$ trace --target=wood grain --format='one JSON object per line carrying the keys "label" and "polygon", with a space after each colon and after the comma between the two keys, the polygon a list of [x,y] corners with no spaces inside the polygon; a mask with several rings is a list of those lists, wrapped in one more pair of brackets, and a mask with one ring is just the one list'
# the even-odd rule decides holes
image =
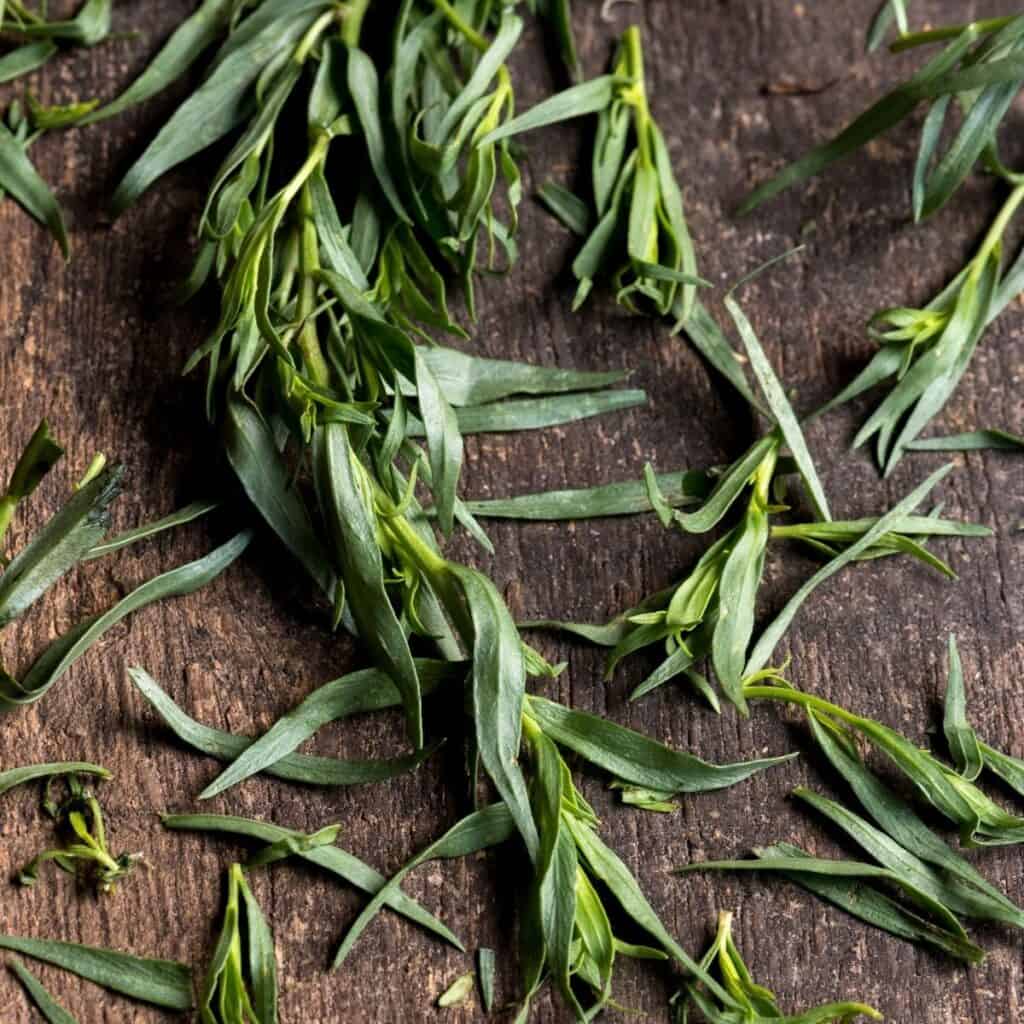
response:
{"label": "wood grain", "polygon": [[[804,256],[748,287],[745,307],[800,409],[809,410],[852,377],[871,349],[861,325],[881,305],[924,302],[960,266],[996,209],[999,188],[979,176],[927,226],[908,225],[906,189],[916,134],[908,125],[823,177],[739,222],[730,213],[751,184],[838,127],[910,66],[912,58],[862,58],[863,32],[876,0],[660,0],[612,6],[608,20],[584,0],[575,12],[588,70],[599,70],[616,33],[637,18],[644,27],[654,108],[666,132],[707,278],[724,283],[802,240]],[[112,633],[39,704],[0,721],[0,766],[72,757],[102,762],[117,773],[103,789],[115,846],[144,852],[151,866],[99,903],[56,876],[25,892],[10,885],[0,900],[0,929],[177,958],[203,969],[220,921],[223,868],[243,852],[229,843],[161,831],[157,812],[189,809],[218,768],[175,742],[128,683],[125,666],[143,664],[195,718],[236,732],[262,729],[316,685],[360,663],[358,650],[323,631],[324,613],[268,535],[202,594],[148,609]],[[185,357],[209,325],[210,307],[171,308],[159,300],[188,267],[195,218],[212,162],[204,156],[165,180],[115,224],[102,213],[104,196],[183,91],[175,90],[112,123],[44,140],[34,152],[71,212],[74,260],[65,267],[51,242],[10,201],[0,204],[3,420],[0,457],[8,466],[43,413],[66,443],[69,457],[14,529],[15,545],[39,525],[97,448],[127,462],[130,486],[115,510],[118,527],[133,525],[214,490],[221,475],[194,381],[178,376]],[[618,806],[596,776],[583,784],[604,819],[606,837],[633,869],[669,927],[694,952],[708,941],[717,909],[738,909],[738,940],[757,978],[776,989],[785,1008],[846,996],[873,1003],[899,1024],[1015,1024],[1022,1019],[1022,937],[1001,928],[976,930],[990,957],[970,972],[859,924],[787,884],[736,876],[671,878],[669,868],[695,858],[741,855],[754,844],[785,838],[826,854],[842,847],[786,797],[796,783],[833,788],[797,722],[766,706],[747,719],[709,713],[684,690],[665,689],[637,705],[624,698],[652,665],[634,658],[606,685],[598,651],[544,636],[541,649],[570,668],[547,692],[717,761],[799,749],[809,755],[724,793],[688,800],[675,816],[647,815]],[[959,636],[974,719],[989,742],[1024,754],[1024,582],[1017,525],[1024,516],[1024,475],[1014,455],[970,453],[941,492],[948,511],[993,526],[993,541],[939,545],[961,574],[955,584],[906,563],[874,563],[837,577],[805,607],[787,640],[795,682],[925,739],[938,723],[947,633]],[[605,297],[570,316],[565,269],[574,244],[536,205],[525,203],[520,267],[484,287],[475,350],[494,356],[593,369],[627,367],[652,399],[645,408],[558,430],[469,441],[465,489],[473,498],[637,477],[647,459],[663,470],[727,461],[746,445],[752,428],[742,409],[686,345],[657,324],[624,317]],[[277,936],[284,1022],[483,1021],[478,1005],[439,1012],[433,999],[472,962],[387,913],[373,924],[340,974],[325,973],[331,949],[363,900],[314,871],[283,864],[253,880]],[[645,518],[573,525],[493,525],[498,557],[485,559],[461,541],[454,550],[493,574],[517,615],[601,619],[679,576],[701,547]],[[309,829],[338,820],[344,846],[388,873],[458,817],[465,803],[459,751],[452,748],[411,776],[370,788],[318,792],[258,777],[212,802],[210,808]],[[198,554],[228,533],[215,519],[73,573],[41,607],[2,634],[2,656],[17,668],[76,616],[105,606],[147,575]],[[499,950],[499,999],[515,998],[513,856],[505,854],[421,869],[407,888],[458,930],[470,951],[487,944]],[[122,39],[65,59],[29,83],[44,102],[115,93],[191,5],[187,0],[140,0],[117,8],[118,27],[142,26],[143,39]],[[1023,424],[1021,310],[1015,305],[991,330],[939,425],[944,432]],[[911,456],[883,483],[864,454],[847,452],[862,406],[818,422],[809,433],[836,515],[873,514],[901,496],[944,457]],[[42,966],[38,973],[84,1024],[172,1020]],[[0,819],[0,878],[5,879],[49,839],[33,791],[5,796]],[[586,170],[586,130],[575,127],[532,137],[525,181],[530,192],[550,175],[571,184]],[[401,747],[400,722],[383,715],[324,730],[311,750],[378,757]],[[652,1021],[666,1021],[671,979],[663,970],[622,963],[614,995]],[[523,108],[557,83],[536,28],[515,63]],[[764,617],[780,606],[811,567],[799,554],[777,551],[769,560]],[[920,1],[913,17],[938,24],[1004,12],[998,4]],[[1024,900],[1018,850],[976,855],[990,879]],[[12,977],[0,971],[0,1019],[11,1024],[34,1021]],[[814,96],[765,95],[764,86],[790,79],[833,86]],[[567,1019],[546,996],[533,1019],[549,1024]]]}

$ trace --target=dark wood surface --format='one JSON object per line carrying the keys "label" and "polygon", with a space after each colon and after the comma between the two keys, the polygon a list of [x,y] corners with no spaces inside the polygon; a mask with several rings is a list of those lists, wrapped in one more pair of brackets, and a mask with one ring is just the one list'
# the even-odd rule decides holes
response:
{"label": "dark wood surface", "polygon": [[[907,125],[829,174],[739,222],[730,213],[749,186],[841,125],[912,64],[905,58],[862,58],[863,31],[876,1],[665,0],[615,5],[606,21],[597,2],[578,1],[576,15],[589,72],[600,69],[614,35],[636,18],[644,27],[652,98],[683,186],[705,276],[723,284],[801,240],[806,253],[746,289],[746,308],[799,409],[809,410],[847,381],[872,349],[862,324],[881,305],[925,302],[962,264],[998,206],[998,187],[977,177],[927,226],[908,225],[906,189],[916,136]],[[147,609],[109,635],[41,703],[0,720],[0,766],[75,757],[102,762],[117,773],[102,791],[115,847],[143,851],[151,867],[99,902],[50,872],[33,891],[8,886],[0,901],[2,931],[102,944],[205,966],[221,917],[223,868],[244,852],[229,842],[163,832],[156,812],[189,809],[218,767],[176,743],[127,680],[125,666],[143,664],[196,719],[239,732],[260,731],[315,686],[362,662],[350,643],[324,632],[324,611],[268,535],[201,594]],[[176,310],[159,301],[187,268],[210,158],[171,175],[114,225],[99,211],[117,178],[176,102],[170,94],[109,124],[42,141],[37,160],[70,209],[75,258],[65,267],[50,240],[10,202],[0,204],[3,420],[0,460],[7,467],[43,413],[67,444],[68,457],[12,532],[15,545],[39,525],[98,448],[128,464],[129,490],[116,507],[116,526],[131,526],[208,493],[220,472],[194,380],[179,377],[180,366],[211,321],[209,305]],[[605,684],[600,652],[545,635],[540,649],[570,666],[545,692],[718,762],[797,749],[809,755],[721,794],[688,799],[676,815],[649,815],[617,805],[597,776],[582,783],[604,819],[604,834],[637,875],[670,929],[694,952],[708,942],[717,909],[738,910],[738,940],[757,978],[776,989],[786,1009],[846,996],[873,1003],[899,1024],[1014,1024],[1022,1019],[1022,937],[999,927],[974,930],[990,956],[970,971],[855,922],[790,885],[759,877],[671,877],[671,867],[694,859],[743,855],[752,845],[785,838],[826,854],[843,848],[786,796],[800,782],[833,789],[798,720],[762,706],[745,722],[729,709],[716,718],[684,689],[667,687],[637,705],[624,697],[653,663],[635,657]],[[1024,606],[1021,560],[1024,476],[1014,455],[967,454],[940,493],[948,512],[993,526],[992,541],[936,545],[961,573],[955,584],[906,562],[872,563],[839,576],[808,603],[785,642],[796,683],[926,740],[937,725],[949,631],[960,638],[973,718],[988,741],[1024,754]],[[657,324],[624,317],[605,296],[571,316],[565,269],[575,243],[530,202],[524,205],[521,266],[485,288],[474,348],[489,355],[594,369],[626,367],[651,398],[644,408],[564,429],[468,441],[466,493],[477,497],[638,477],[646,459],[662,470],[726,462],[746,445],[753,429],[741,407],[688,347]],[[388,913],[377,918],[340,974],[325,973],[330,952],[364,899],[312,870],[285,864],[255,876],[255,888],[276,931],[284,1023],[484,1019],[478,1005],[436,1011],[434,998],[473,962]],[[680,576],[702,547],[645,517],[574,525],[493,525],[497,556],[487,560],[461,541],[455,550],[492,573],[516,615],[600,620]],[[460,815],[464,805],[458,751],[452,749],[412,775],[378,786],[323,792],[258,778],[213,801],[209,808],[308,829],[338,820],[344,846],[388,874]],[[2,635],[4,661],[20,669],[44,642],[83,613],[104,607],[148,575],[204,551],[230,528],[214,519],[71,574],[48,600]],[[516,995],[511,859],[499,855],[421,869],[407,888],[458,930],[470,951],[484,944],[499,950],[501,1000]],[[118,27],[141,26],[144,34],[66,58],[30,83],[44,102],[112,94],[135,73],[191,2],[145,0],[117,6]],[[943,433],[990,425],[1023,428],[1021,310],[1015,304],[991,330],[937,426]],[[815,424],[809,436],[837,515],[879,512],[941,462],[943,456],[910,456],[883,482],[864,453],[847,451],[861,405]],[[0,878],[6,879],[50,838],[32,790],[5,796],[0,819]],[[38,972],[84,1024],[173,1019],[42,966]],[[525,180],[531,189],[552,174],[571,184],[587,164],[586,129],[532,137]],[[382,715],[323,730],[310,750],[377,757],[401,748],[400,722]],[[652,1021],[667,1021],[668,972],[622,962],[614,995]],[[534,27],[514,64],[522,107],[545,94],[556,80]],[[763,616],[776,610],[813,564],[797,552],[775,549],[768,563]],[[974,855],[992,881],[1024,900],[1019,850]],[[913,16],[937,23],[1005,12],[996,3],[914,3]],[[7,1024],[35,1021],[10,975],[0,971],[0,1018]],[[832,87],[808,96],[768,96],[764,87],[788,80]],[[567,1019],[546,995],[533,1016],[546,1024]]]}

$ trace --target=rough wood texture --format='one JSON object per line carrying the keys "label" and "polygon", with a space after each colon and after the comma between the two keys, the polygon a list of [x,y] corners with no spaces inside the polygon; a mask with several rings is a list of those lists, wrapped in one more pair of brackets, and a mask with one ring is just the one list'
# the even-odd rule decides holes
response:
{"label": "rough wood texture", "polygon": [[[618,3],[603,21],[596,1],[576,4],[588,70],[599,69],[614,35],[635,18],[644,25],[653,100],[683,184],[705,275],[723,283],[802,240],[807,253],[746,289],[746,309],[800,408],[807,411],[846,382],[872,349],[861,325],[881,305],[923,302],[961,265],[998,205],[997,187],[978,177],[929,225],[908,225],[906,190],[915,137],[910,127],[741,223],[730,212],[749,186],[842,124],[910,63],[906,58],[862,59],[863,32],[876,1],[651,0],[642,7]],[[157,811],[189,809],[216,766],[175,743],[130,685],[124,667],[141,663],[198,719],[238,731],[261,730],[314,686],[358,663],[358,651],[323,631],[324,614],[267,535],[238,564],[202,594],[146,610],[106,639],[40,704],[0,721],[0,765],[77,757],[103,762],[118,774],[103,790],[116,846],[145,852],[152,867],[99,903],[52,874],[33,890],[7,889],[0,902],[2,931],[100,943],[204,966],[220,919],[223,870],[240,848],[160,830]],[[116,510],[117,526],[132,525],[209,492],[216,467],[195,384],[178,370],[208,324],[209,308],[168,309],[154,301],[186,270],[209,158],[169,177],[113,226],[99,211],[119,173],[176,102],[171,94],[109,124],[43,141],[37,159],[71,209],[75,260],[64,267],[52,243],[10,201],[0,204],[3,429],[0,454],[6,467],[43,413],[68,444],[68,458],[14,530],[15,544],[41,522],[96,448],[127,461],[131,484]],[[786,799],[793,785],[833,786],[796,721],[762,706],[748,720],[706,712],[685,690],[668,688],[633,706],[624,697],[651,666],[634,658],[606,685],[598,651],[544,637],[543,650],[571,666],[550,692],[716,761],[799,748],[810,755],[722,794],[688,800],[676,816],[646,815],[616,805],[596,776],[584,785],[604,817],[606,836],[636,873],[668,925],[692,951],[707,943],[717,908],[738,908],[738,938],[756,975],[790,1008],[845,995],[871,1002],[900,1024],[1012,1024],[1023,1019],[1021,936],[1000,928],[976,929],[990,958],[969,972],[855,922],[785,883],[736,876],[671,878],[669,868],[690,859],[737,855],[768,839],[798,840],[823,853],[837,850],[836,839]],[[947,633],[958,634],[975,720],[990,742],[1024,753],[1024,605],[1017,525],[1024,514],[1024,477],[1014,455],[968,454],[941,492],[949,513],[984,521],[997,531],[991,542],[939,544],[962,575],[956,584],[907,563],[874,563],[838,577],[806,606],[787,641],[795,682],[924,738],[937,723]],[[485,354],[587,368],[628,367],[652,399],[646,408],[558,431],[469,441],[466,487],[473,497],[636,477],[648,458],[661,470],[726,461],[746,445],[751,427],[739,406],[687,346],[658,325],[625,317],[605,298],[570,316],[565,268],[574,243],[534,205],[525,204],[521,267],[486,287],[476,345]],[[432,1001],[472,961],[385,913],[371,928],[340,975],[324,973],[330,951],[363,900],[315,872],[284,864],[254,879],[277,936],[285,1023],[484,1019],[478,1005],[438,1012]],[[650,517],[572,526],[495,524],[497,555],[491,562],[459,547],[495,576],[517,615],[601,619],[679,576],[701,544],[664,531]],[[209,809],[262,817],[304,829],[339,820],[345,846],[388,873],[457,817],[464,802],[458,751],[453,748],[412,775],[379,787],[319,792],[258,778],[214,801]],[[213,520],[74,573],[42,607],[3,634],[2,654],[15,667],[81,613],[105,606],[146,575],[206,549],[230,528]],[[469,949],[498,948],[501,1000],[514,998],[514,911],[507,856],[424,868],[408,888],[460,931]],[[131,78],[190,2],[143,0],[117,11],[118,24],[145,32],[63,60],[31,84],[45,102],[112,93]],[[992,328],[940,425],[944,431],[1022,424],[1020,310],[1014,307]],[[853,516],[886,508],[943,457],[911,456],[883,483],[864,454],[846,451],[859,408],[817,423],[810,434],[836,513]],[[0,877],[6,878],[50,837],[32,790],[5,796],[0,821]],[[85,1024],[172,1019],[41,966],[40,975]],[[527,186],[584,173],[586,130],[551,131],[530,140]],[[323,732],[312,749],[374,757],[400,748],[399,722],[377,716]],[[616,999],[655,1021],[666,1021],[667,972],[625,962],[618,973]],[[544,94],[555,81],[535,28],[517,63],[523,106]],[[808,572],[810,563],[794,552],[770,557],[767,616]],[[915,2],[914,17],[936,23],[1001,13],[1003,4]],[[1018,850],[977,854],[989,878],[1024,900]],[[0,971],[0,1018],[21,1024],[34,1020],[12,978]],[[832,87],[814,96],[768,96],[762,87],[788,78]],[[533,1018],[545,1024],[566,1019],[548,997]]]}

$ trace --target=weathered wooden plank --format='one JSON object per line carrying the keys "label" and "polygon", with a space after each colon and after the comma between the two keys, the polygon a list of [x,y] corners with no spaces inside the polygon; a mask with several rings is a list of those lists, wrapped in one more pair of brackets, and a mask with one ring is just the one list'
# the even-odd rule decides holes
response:
{"label": "weathered wooden plank", "polygon": [[[801,240],[806,254],[746,289],[746,309],[800,409],[810,409],[847,381],[871,348],[860,325],[880,305],[925,300],[961,263],[996,208],[997,188],[977,179],[932,224],[906,224],[906,186],[914,139],[907,129],[742,222],[730,215],[746,188],[854,114],[911,59],[861,58],[862,36],[875,0],[821,3],[651,0],[641,7],[576,3],[587,68],[597,70],[615,33],[636,18],[644,24],[653,99],[683,184],[705,276],[724,283]],[[0,903],[2,930],[106,944],[205,965],[219,920],[222,870],[241,851],[224,842],[162,833],[155,812],[187,809],[217,768],[171,740],[126,680],[124,666],[143,663],[196,718],[236,730],[260,729],[314,686],[359,662],[350,645],[323,632],[323,612],[267,537],[203,594],[147,610],[102,643],[43,703],[0,721],[0,763],[84,757],[116,770],[105,800],[116,845],[145,851],[152,866],[99,904],[55,876],[28,892],[9,888]],[[208,160],[174,174],[113,226],[101,212],[102,198],[174,101],[171,95],[107,124],[40,143],[39,163],[71,206],[75,261],[65,268],[51,243],[9,201],[0,205],[2,343],[0,389],[6,398],[0,452],[6,462],[44,412],[68,445],[68,460],[13,532],[16,543],[41,520],[97,447],[128,462],[131,483],[115,514],[124,527],[204,494],[216,470],[195,384],[177,371],[208,323],[209,308],[172,309],[155,300],[185,269]],[[735,855],[777,837],[835,851],[834,839],[785,798],[795,783],[829,786],[830,778],[812,757],[759,777],[727,793],[688,800],[677,816],[642,815],[613,803],[596,777],[585,782],[610,837],[681,941],[694,950],[707,940],[717,908],[738,908],[738,937],[758,978],[777,990],[786,1008],[847,994],[878,1005],[892,1021],[939,1024],[1018,1022],[1022,1015],[1020,938],[992,928],[977,933],[992,952],[985,965],[968,973],[858,925],[787,885],[731,877],[671,879],[669,868],[688,859]],[[970,453],[944,491],[950,513],[977,518],[998,530],[991,543],[941,545],[962,575],[955,585],[907,565],[875,563],[836,579],[804,609],[789,641],[795,681],[926,739],[944,685],[944,637],[957,631],[975,718],[990,740],[1024,752],[1022,573],[1015,525],[1024,517],[1024,476],[1012,455]],[[470,440],[466,481],[472,497],[635,477],[649,458],[662,470],[721,462],[744,446],[751,430],[738,405],[683,344],[657,325],[624,317],[604,299],[571,316],[564,270],[574,244],[535,205],[525,204],[521,267],[484,287],[476,346],[488,355],[591,368],[628,367],[653,399],[647,408],[542,434]],[[431,1020],[433,1000],[471,961],[390,916],[380,917],[338,976],[324,973],[332,947],[361,901],[312,871],[281,865],[254,883],[278,937],[284,1022]],[[517,614],[600,619],[680,575],[701,544],[666,532],[651,518],[563,526],[494,524],[495,560],[456,548],[492,572]],[[345,846],[389,872],[456,818],[463,804],[459,751],[451,748],[415,775],[373,788],[323,793],[256,778],[210,805],[303,828],[341,821]],[[545,636],[542,650],[571,664],[551,693],[717,760],[809,747],[802,729],[766,707],[747,720],[709,714],[684,691],[664,690],[633,706],[624,697],[650,666],[638,657],[605,685],[598,652]],[[44,607],[3,634],[3,656],[16,666],[81,612],[103,606],[147,574],[196,554],[228,530],[216,519],[74,573]],[[457,928],[471,950],[484,943],[499,950],[501,1000],[515,996],[509,855],[423,869],[409,888]],[[31,82],[44,102],[115,92],[190,3],[145,0],[117,12],[119,25],[145,25],[146,41],[120,40],[63,62]],[[1021,316],[1015,307],[993,328],[942,421],[949,432],[992,424],[1021,429]],[[846,453],[856,413],[844,410],[809,433],[837,513],[869,514],[893,502],[944,456],[910,456],[884,484],[863,455]],[[0,877],[6,878],[49,838],[30,791],[6,795],[0,820]],[[40,976],[84,1023],[170,1020],[41,967]],[[552,175],[571,183],[586,165],[585,129],[571,128],[529,139],[528,188]],[[380,716],[327,730],[312,749],[376,757],[400,747],[400,722]],[[664,972],[625,964],[616,987],[618,1001],[666,1021]],[[517,64],[523,107],[554,83],[535,30]],[[766,614],[797,586],[811,563],[774,555]],[[997,4],[915,3],[915,13],[936,23],[1003,12]],[[978,854],[987,874],[1024,899],[1016,851]],[[33,1020],[12,978],[0,973],[0,1017],[21,1024]],[[834,86],[814,96],[766,96],[761,87],[788,78]],[[534,1019],[550,1024],[566,1017],[545,998]],[[476,1008],[443,1011],[448,1020],[483,1020]]]}

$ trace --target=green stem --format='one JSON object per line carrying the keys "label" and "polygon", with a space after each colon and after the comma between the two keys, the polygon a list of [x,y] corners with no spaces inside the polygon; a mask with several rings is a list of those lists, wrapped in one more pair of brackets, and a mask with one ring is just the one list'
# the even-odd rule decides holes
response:
{"label": "green stem", "polygon": [[776,444],[760,463],[754,475],[753,484],[752,504],[756,503],[762,510],[767,508],[770,504],[770,492],[772,479],[774,475],[777,463],[779,448]]}
{"label": "green stem", "polygon": [[430,548],[375,478],[366,473],[366,478],[370,484],[375,502],[382,512],[382,525],[396,545],[400,547],[426,579],[452,621],[458,634],[467,650],[471,650],[474,638],[473,624],[463,601],[457,578],[445,558]]}
{"label": "green stem", "polygon": [[486,38],[464,20],[460,14],[451,4],[448,0],[433,0],[434,8],[440,12],[453,28],[463,35],[469,44],[479,51],[484,52],[488,47],[488,42]]}
{"label": "green stem", "polygon": [[977,37],[1001,29],[1015,19],[1016,15],[981,20],[964,25],[941,27],[903,35],[891,43],[889,48],[891,52],[898,53],[920,46],[957,38],[965,31],[970,31]]}
{"label": "green stem", "polygon": [[634,25],[627,28],[623,36],[623,43],[628,74],[631,80],[631,85],[624,95],[633,107],[636,126],[636,133],[641,162],[646,166],[653,165],[653,156],[650,150],[649,129],[651,118],[647,97],[642,42],[639,27]]}
{"label": "green stem", "polygon": [[35,12],[30,10],[16,0],[8,0],[6,7],[8,12],[13,13],[15,19],[13,24],[9,23],[6,17],[0,24],[3,31],[18,33],[19,23],[36,26],[45,25],[47,20]]}
{"label": "green stem", "polygon": [[833,716],[854,725],[862,724],[865,719],[823,699],[802,691],[780,686],[762,685],[750,685],[743,688],[743,695],[748,699],[766,699],[795,704]]}
{"label": "green stem", "polygon": [[18,499],[11,495],[5,495],[0,501],[0,540],[1,542],[11,522],[18,503]]}
{"label": "green stem", "polygon": [[307,374],[318,386],[327,387],[330,382],[330,371],[317,335],[315,318],[312,314],[316,306],[316,287],[315,276],[320,267],[318,241],[313,212],[312,200],[307,181],[303,186],[299,196],[298,209],[301,227],[301,239],[299,249],[299,258],[301,282],[297,313],[302,326],[299,333],[298,342]]}
{"label": "green stem", "polygon": [[344,10],[341,36],[346,45],[353,47],[358,46],[363,21],[370,4],[370,0],[350,0]]}
{"label": "green stem", "polygon": [[293,54],[293,60],[299,64],[304,63],[323,32],[337,17],[337,11],[330,10],[321,15],[310,27],[298,44]]}
{"label": "green stem", "polygon": [[1000,243],[1009,222],[1024,199],[1024,184],[1018,184],[1011,192],[995,220],[990,227],[972,263],[971,275],[976,278],[981,272],[991,253]]}

